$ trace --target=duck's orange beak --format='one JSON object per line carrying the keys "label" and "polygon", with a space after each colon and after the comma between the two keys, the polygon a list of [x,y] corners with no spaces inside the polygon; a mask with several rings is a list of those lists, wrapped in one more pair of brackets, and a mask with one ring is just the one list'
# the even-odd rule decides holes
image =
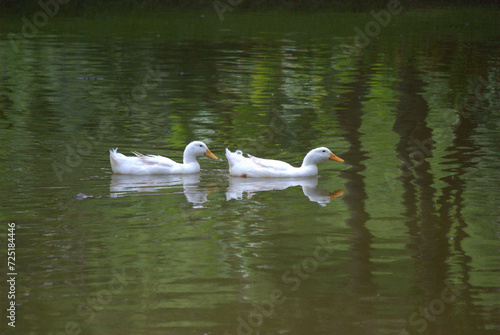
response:
{"label": "duck's orange beak", "polygon": [[339,162],[344,162],[344,160],[335,155],[336,154],[331,153],[329,159],[330,160],[336,161]]}
{"label": "duck's orange beak", "polygon": [[207,151],[203,154],[206,156],[213,159],[218,159],[218,157],[213,154],[208,148]]}
{"label": "duck's orange beak", "polygon": [[330,200],[332,200],[339,196],[342,196],[344,192],[344,190],[342,189],[341,189],[334,191],[329,194],[330,196]]}

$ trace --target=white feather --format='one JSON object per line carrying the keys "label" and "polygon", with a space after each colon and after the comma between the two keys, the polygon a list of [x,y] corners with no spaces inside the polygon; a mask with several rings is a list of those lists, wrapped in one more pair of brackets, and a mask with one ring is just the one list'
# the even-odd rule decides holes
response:
{"label": "white feather", "polygon": [[199,141],[194,141],[187,145],[184,151],[183,159],[183,163],[178,163],[169,158],[157,155],[144,155],[137,152],[132,152],[137,156],[126,156],[118,152],[116,148],[110,150],[110,161],[112,170],[114,174],[137,175],[172,174],[191,174],[200,172],[200,166],[196,158],[203,155],[209,155],[209,157],[216,158],[204,143]]}
{"label": "white feather", "polygon": [[307,177],[314,176],[318,174],[317,164],[330,159],[334,156],[340,161],[343,161],[332,154],[329,149],[322,147],[311,150],[305,157],[300,167],[295,167],[285,162],[277,160],[257,158],[251,155],[247,158],[243,156],[241,151],[232,152],[226,148],[226,155],[229,165],[229,171],[231,176],[267,178],[268,177],[272,178],[295,177]]}

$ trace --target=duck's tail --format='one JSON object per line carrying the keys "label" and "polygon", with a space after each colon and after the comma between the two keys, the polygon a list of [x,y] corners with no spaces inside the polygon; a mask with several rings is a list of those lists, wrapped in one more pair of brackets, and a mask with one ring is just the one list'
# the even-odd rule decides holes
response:
{"label": "duck's tail", "polygon": [[110,162],[113,173],[116,173],[118,167],[118,163],[117,159],[120,154],[117,152],[118,148],[114,148],[109,150],[110,156]]}
{"label": "duck's tail", "polygon": [[227,148],[225,150],[225,155],[227,159],[227,160],[230,168],[233,164],[232,157],[233,153]]}
{"label": "duck's tail", "polygon": [[235,164],[242,158],[243,158],[243,154],[241,150],[236,150],[234,153],[232,152],[227,148],[225,150],[225,154],[230,167],[231,167]]}

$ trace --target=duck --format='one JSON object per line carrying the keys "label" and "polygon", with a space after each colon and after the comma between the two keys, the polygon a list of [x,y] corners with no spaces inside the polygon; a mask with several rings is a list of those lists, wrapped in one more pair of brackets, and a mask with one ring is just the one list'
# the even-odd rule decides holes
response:
{"label": "duck", "polygon": [[110,161],[112,170],[114,174],[131,175],[157,175],[180,174],[194,174],[200,172],[200,166],[197,161],[197,157],[202,156],[206,156],[213,159],[219,159],[208,148],[206,144],[200,141],[193,141],[186,146],[183,155],[183,163],[178,163],[169,158],[158,155],[144,155],[138,152],[134,151],[135,156],[126,156],[118,152],[118,148],[110,149]]}
{"label": "duck", "polygon": [[229,174],[232,176],[243,177],[266,178],[306,177],[310,177],[318,175],[318,171],[317,164],[329,160],[340,162],[344,162],[344,160],[335,155],[327,147],[319,147],[308,152],[303,161],[301,167],[295,167],[285,162],[277,160],[259,158],[248,154],[245,158],[241,150],[237,150],[233,153],[226,147],[226,156],[229,166]]}

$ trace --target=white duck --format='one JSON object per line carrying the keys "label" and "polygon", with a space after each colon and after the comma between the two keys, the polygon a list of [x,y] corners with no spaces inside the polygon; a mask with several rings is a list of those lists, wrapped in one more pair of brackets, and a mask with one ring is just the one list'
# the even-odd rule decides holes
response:
{"label": "white duck", "polygon": [[230,175],[244,177],[270,177],[274,178],[281,177],[305,177],[316,176],[318,172],[317,164],[329,160],[333,160],[339,162],[345,161],[333,154],[328,148],[322,147],[311,150],[305,157],[300,167],[295,167],[285,162],[277,160],[259,158],[249,155],[248,158],[244,157],[240,149],[233,153],[226,148],[226,156],[228,160]]}
{"label": "white duck", "polygon": [[136,175],[178,174],[192,174],[200,172],[200,167],[196,157],[204,155],[214,159],[218,159],[208,148],[202,141],[193,141],[186,146],[183,156],[183,163],[178,163],[169,158],[157,155],[144,155],[137,152],[133,152],[137,157],[129,157],[117,152],[117,148],[110,150],[110,161],[113,173],[117,174]]}

